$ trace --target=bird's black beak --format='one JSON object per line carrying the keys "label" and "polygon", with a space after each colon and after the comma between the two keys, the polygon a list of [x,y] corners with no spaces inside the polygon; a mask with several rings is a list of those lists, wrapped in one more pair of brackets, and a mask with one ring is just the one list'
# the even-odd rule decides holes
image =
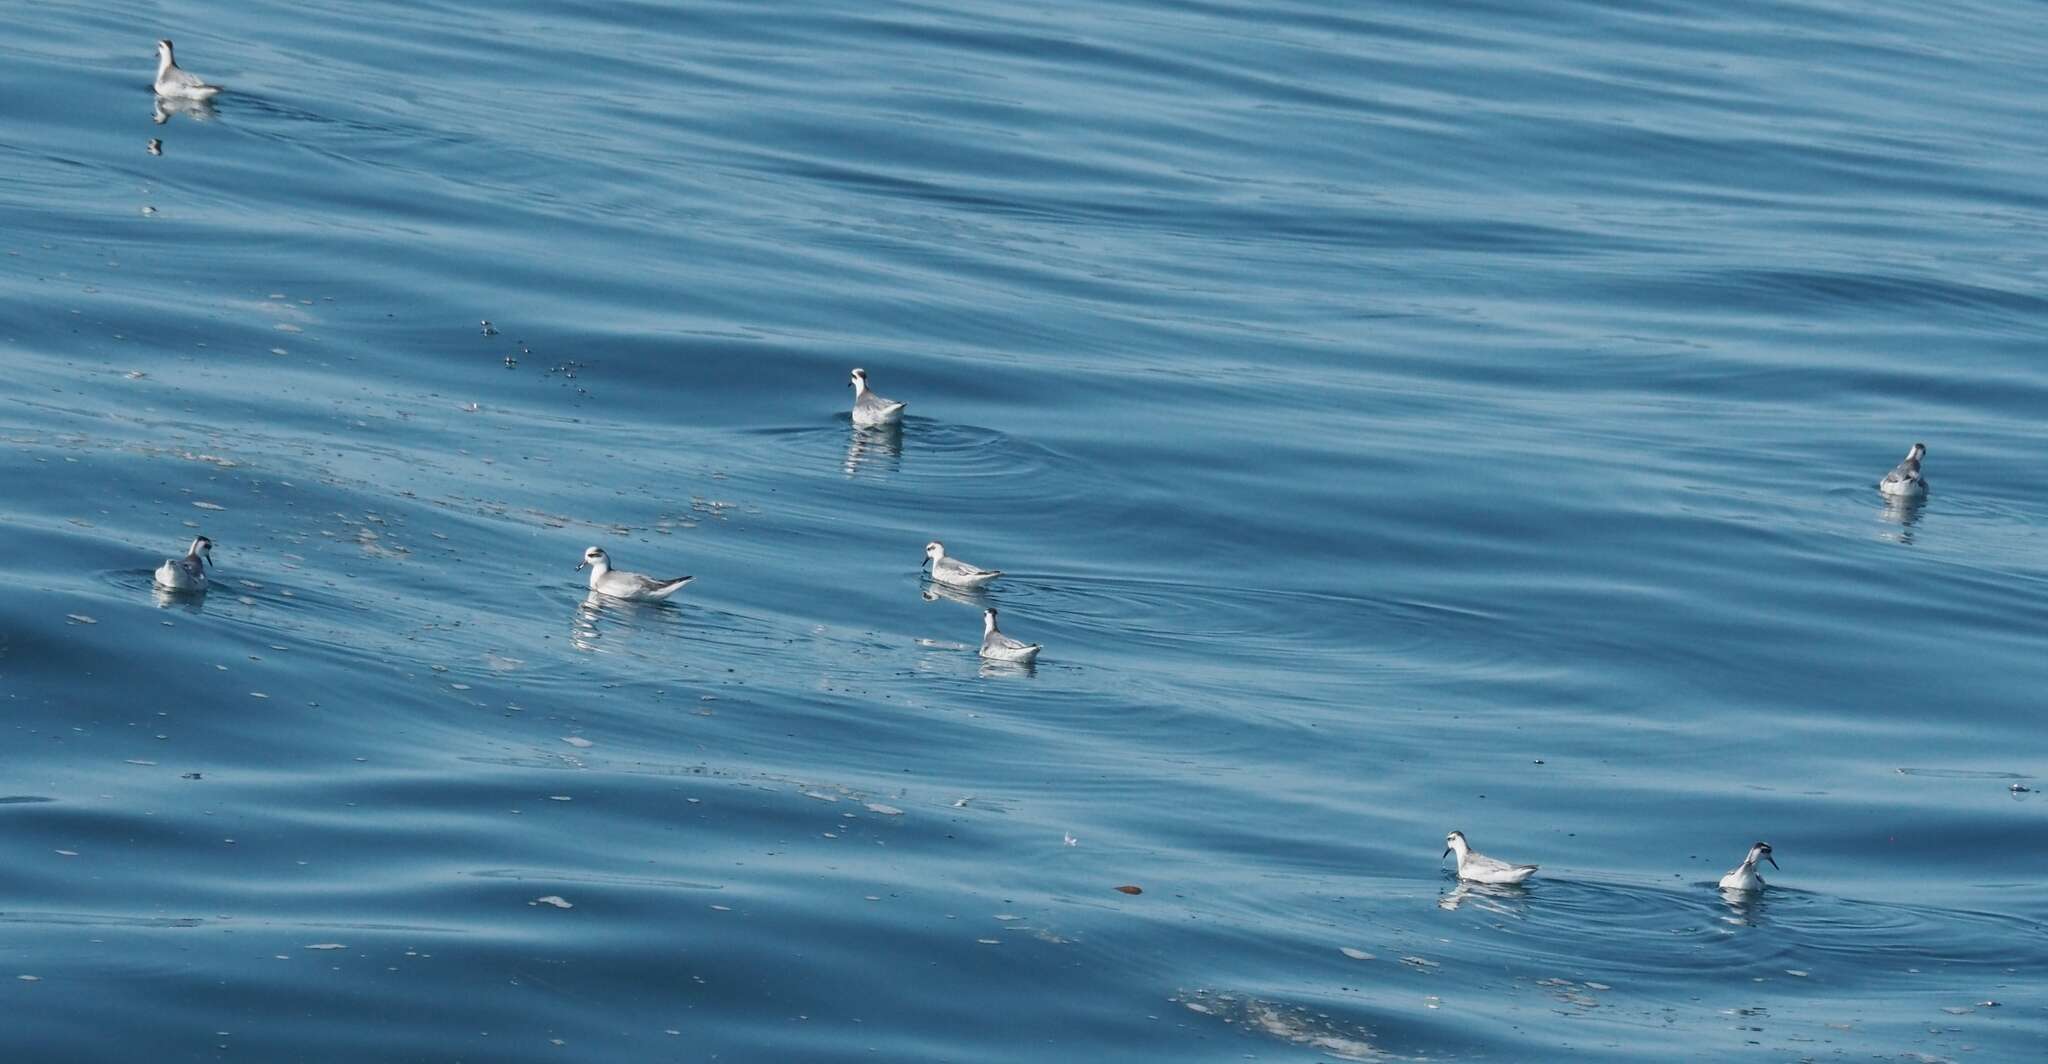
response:
{"label": "bird's black beak", "polygon": [[1450,848],[1446,848],[1440,860],[1441,861],[1443,857],[1447,857],[1451,856],[1453,852]]}
{"label": "bird's black beak", "polygon": [[1765,854],[1764,859],[1768,861],[1773,865],[1774,869],[1778,869],[1779,867],[1775,861],[1774,857],[1769,854]]}
{"label": "bird's black beak", "polygon": [[921,561],[920,568],[923,569],[929,568],[931,561],[928,555]]}
{"label": "bird's black beak", "polygon": [[573,571],[580,571],[586,568],[588,564],[587,560],[578,564]]}

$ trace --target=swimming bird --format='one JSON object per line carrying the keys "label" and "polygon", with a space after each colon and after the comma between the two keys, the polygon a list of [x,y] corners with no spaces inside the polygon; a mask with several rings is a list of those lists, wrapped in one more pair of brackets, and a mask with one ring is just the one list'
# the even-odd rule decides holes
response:
{"label": "swimming bird", "polygon": [[1879,485],[1880,492],[1888,495],[1909,497],[1925,495],[1928,485],[1920,470],[1921,461],[1927,451],[1924,443],[1915,442],[1904,459],[1882,479]]}
{"label": "swimming bird", "polygon": [[157,40],[159,64],[154,84],[155,94],[165,97],[195,100],[207,100],[222,91],[221,86],[209,84],[177,66],[174,59],[172,42],[167,39]]}
{"label": "swimming bird", "polygon": [[931,541],[925,548],[925,565],[931,569],[931,578],[936,582],[964,588],[981,588],[1003,574],[1000,570],[985,570],[946,555],[944,545],[937,541]]}
{"label": "swimming bird", "polygon": [[1028,644],[1015,639],[998,630],[996,609],[991,607],[984,611],[984,636],[979,655],[987,659],[1028,664],[1033,663],[1042,648],[1039,644]]}
{"label": "swimming bird", "polygon": [[1772,854],[1772,848],[1768,843],[1759,841],[1753,844],[1742,863],[1738,867],[1727,872],[1718,882],[1721,889],[1735,891],[1757,891],[1765,886],[1765,882],[1755,869],[1759,860],[1769,861],[1774,868],[1778,868]]}
{"label": "swimming bird", "polygon": [[852,419],[855,426],[870,427],[899,424],[906,404],[879,396],[868,387],[866,370],[855,367],[851,372],[851,384],[855,391]]}
{"label": "swimming bird", "polygon": [[1538,865],[1513,865],[1473,851],[1462,832],[1455,830],[1447,834],[1445,856],[1456,855],[1458,878],[1472,882],[1494,884],[1519,884],[1538,871]]}
{"label": "swimming bird", "polygon": [[205,569],[206,564],[211,562],[212,541],[203,535],[193,538],[185,557],[165,560],[155,571],[154,581],[157,586],[166,590],[204,592],[208,586],[208,578]]}
{"label": "swimming bird", "polygon": [[602,549],[593,545],[584,552],[583,562],[576,567],[579,571],[587,567],[591,569],[588,584],[591,591],[614,598],[629,601],[654,602],[664,600],[693,579],[689,576],[662,580],[635,573],[613,570],[608,554]]}

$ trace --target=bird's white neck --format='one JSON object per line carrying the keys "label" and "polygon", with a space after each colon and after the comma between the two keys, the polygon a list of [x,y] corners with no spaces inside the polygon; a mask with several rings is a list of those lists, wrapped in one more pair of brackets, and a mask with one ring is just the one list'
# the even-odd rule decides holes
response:
{"label": "bird's white neck", "polygon": [[994,614],[984,614],[984,630],[985,634],[994,633],[997,629],[997,620]]}
{"label": "bird's white neck", "polygon": [[159,77],[175,66],[172,49],[167,46],[159,46],[159,64],[157,73]]}

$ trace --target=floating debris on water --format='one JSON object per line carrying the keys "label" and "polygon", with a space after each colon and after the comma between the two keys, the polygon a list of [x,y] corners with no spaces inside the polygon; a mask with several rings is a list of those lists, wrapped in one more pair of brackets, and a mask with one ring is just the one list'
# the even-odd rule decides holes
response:
{"label": "floating debris on water", "polygon": [[902,809],[882,803],[874,802],[867,802],[864,807],[869,811],[879,815],[892,816],[899,816],[904,814]]}
{"label": "floating debris on water", "polygon": [[573,907],[572,903],[558,895],[541,896],[528,904],[533,905],[545,905],[567,910]]}
{"label": "floating debris on water", "polygon": [[224,511],[227,507],[208,501],[194,501],[192,504],[193,507],[209,511]]}
{"label": "floating debris on water", "polygon": [[88,625],[97,624],[97,620],[87,615],[75,614],[68,614],[67,618],[74,623]]}
{"label": "floating debris on water", "polygon": [[1340,953],[1350,959],[1362,961],[1375,959],[1375,955],[1364,950],[1351,947],[1340,947]]}
{"label": "floating debris on water", "polygon": [[592,741],[578,736],[562,736],[561,741],[573,747],[581,749],[590,747],[594,745]]}
{"label": "floating debris on water", "polygon": [[302,948],[308,950],[325,951],[344,950],[348,948],[345,944],[339,943],[320,943],[308,945]]}
{"label": "floating debris on water", "polygon": [[1139,895],[1143,893],[1142,888],[1136,885],[1125,884],[1114,887],[1116,891],[1129,895]]}

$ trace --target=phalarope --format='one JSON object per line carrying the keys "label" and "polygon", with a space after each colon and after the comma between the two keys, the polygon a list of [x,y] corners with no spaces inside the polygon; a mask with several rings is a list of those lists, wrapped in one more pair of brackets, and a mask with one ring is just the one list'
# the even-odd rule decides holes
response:
{"label": "phalarope", "polygon": [[925,548],[925,565],[929,567],[932,579],[936,582],[969,589],[984,587],[1002,574],[1001,570],[987,570],[979,568],[947,555],[943,543],[933,540]]}
{"label": "phalarope", "polygon": [[898,424],[906,404],[879,396],[868,387],[866,370],[855,367],[851,372],[851,384],[855,391],[852,419],[856,426],[869,427]]}
{"label": "phalarope", "polygon": [[1473,851],[1462,832],[1454,830],[1447,835],[1444,856],[1456,855],[1457,875],[1462,880],[1491,884],[1519,884],[1538,871],[1538,865],[1513,865]]}
{"label": "phalarope", "polygon": [[997,610],[992,607],[984,611],[984,636],[980,650],[980,656],[988,659],[1029,664],[1034,662],[1042,647],[1038,644],[1028,644],[1015,639],[999,631],[997,624]]}
{"label": "phalarope", "polygon": [[1753,844],[1742,863],[1738,867],[1727,872],[1718,882],[1721,889],[1735,891],[1757,891],[1765,886],[1765,882],[1755,869],[1759,860],[1769,861],[1775,869],[1779,867],[1772,856],[1772,848],[1768,843],[1759,841]]}
{"label": "phalarope", "polygon": [[193,538],[185,557],[165,560],[154,573],[154,583],[165,590],[204,592],[209,585],[205,567],[211,560],[212,541],[203,535]]}
{"label": "phalarope", "polygon": [[1881,480],[1878,490],[1887,495],[1905,497],[1915,497],[1926,494],[1929,485],[1921,473],[1920,466],[1927,449],[1923,443],[1916,442],[1902,461]]}
{"label": "phalarope", "polygon": [[604,549],[593,546],[584,551],[583,562],[576,567],[579,571],[587,567],[591,569],[588,584],[591,591],[620,600],[652,602],[664,600],[693,579],[690,575],[665,580],[652,578],[642,574],[614,570]]}
{"label": "phalarope", "polygon": [[205,83],[201,79],[177,66],[174,59],[172,42],[166,38],[156,41],[159,64],[154,83],[154,89],[157,95],[171,98],[195,100],[207,100],[222,91],[222,86]]}

